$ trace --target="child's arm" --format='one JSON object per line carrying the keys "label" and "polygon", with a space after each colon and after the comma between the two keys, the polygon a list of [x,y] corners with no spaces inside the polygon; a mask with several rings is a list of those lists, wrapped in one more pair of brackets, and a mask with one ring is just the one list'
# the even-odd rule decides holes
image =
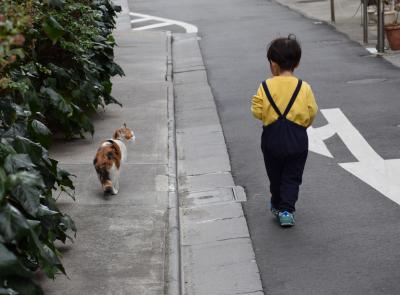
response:
{"label": "child's arm", "polygon": [[251,111],[254,117],[260,120],[262,120],[262,114],[264,102],[264,94],[261,84],[258,89],[257,94],[253,96],[252,101],[251,107]]}
{"label": "child's arm", "polygon": [[315,118],[318,111],[318,107],[316,103],[314,95],[312,90],[310,86],[307,92],[307,97],[308,107],[310,119],[309,127],[310,126]]}

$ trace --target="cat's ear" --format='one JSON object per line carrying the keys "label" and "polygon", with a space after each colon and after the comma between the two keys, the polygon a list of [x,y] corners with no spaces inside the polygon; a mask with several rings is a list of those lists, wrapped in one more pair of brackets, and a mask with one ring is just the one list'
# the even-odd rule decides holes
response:
{"label": "cat's ear", "polygon": [[123,125],[124,128],[127,128],[127,126],[125,122]]}
{"label": "cat's ear", "polygon": [[113,139],[117,139],[120,138],[121,133],[120,135],[120,129],[118,129],[114,132]]}

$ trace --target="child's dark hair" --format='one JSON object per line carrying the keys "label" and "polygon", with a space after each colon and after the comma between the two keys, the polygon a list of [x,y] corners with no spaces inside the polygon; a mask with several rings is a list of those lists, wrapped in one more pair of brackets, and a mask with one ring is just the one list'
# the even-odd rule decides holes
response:
{"label": "child's dark hair", "polygon": [[272,41],[269,45],[267,51],[267,58],[269,62],[273,61],[273,62],[277,63],[282,70],[290,71],[294,71],[294,70],[298,65],[300,61],[301,57],[301,47],[299,43],[296,39],[296,35],[291,34],[286,38],[278,38]]}

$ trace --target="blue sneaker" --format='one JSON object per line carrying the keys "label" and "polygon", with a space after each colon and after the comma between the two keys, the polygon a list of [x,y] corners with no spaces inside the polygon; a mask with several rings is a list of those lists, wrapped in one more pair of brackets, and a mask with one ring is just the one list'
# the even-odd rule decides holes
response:
{"label": "blue sneaker", "polygon": [[270,210],[272,214],[276,217],[278,216],[279,212],[279,210],[274,207],[271,201],[270,206]]}
{"label": "blue sneaker", "polygon": [[295,225],[295,221],[294,216],[293,214],[287,211],[282,211],[284,212],[279,212],[277,217],[279,222],[282,227],[290,227]]}

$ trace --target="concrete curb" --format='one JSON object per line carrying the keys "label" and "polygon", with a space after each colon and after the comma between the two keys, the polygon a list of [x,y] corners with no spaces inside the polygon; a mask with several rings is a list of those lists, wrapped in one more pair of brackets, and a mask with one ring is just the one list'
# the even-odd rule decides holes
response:
{"label": "concrete curb", "polygon": [[180,247],[181,243],[180,230],[179,201],[177,191],[178,184],[177,181],[177,160],[176,156],[177,152],[176,141],[175,110],[173,85],[172,80],[172,36],[170,32],[167,32],[167,66],[166,81],[170,82],[168,89],[168,141],[169,159],[168,163],[169,177],[169,205],[168,209],[169,217],[168,240],[168,254],[166,258],[168,262],[167,270],[168,270],[166,286],[166,294],[171,295],[178,295],[182,294],[182,282],[181,278],[182,274],[181,269],[181,254]]}
{"label": "concrete curb", "polygon": [[196,34],[173,34],[173,65],[177,153],[178,193],[180,210],[182,283],[182,294],[213,295],[251,294],[256,295],[263,294],[261,281],[246,221],[241,204],[246,198],[243,188],[235,186],[231,173],[231,167],[222,128],[205,69],[204,63]]}

